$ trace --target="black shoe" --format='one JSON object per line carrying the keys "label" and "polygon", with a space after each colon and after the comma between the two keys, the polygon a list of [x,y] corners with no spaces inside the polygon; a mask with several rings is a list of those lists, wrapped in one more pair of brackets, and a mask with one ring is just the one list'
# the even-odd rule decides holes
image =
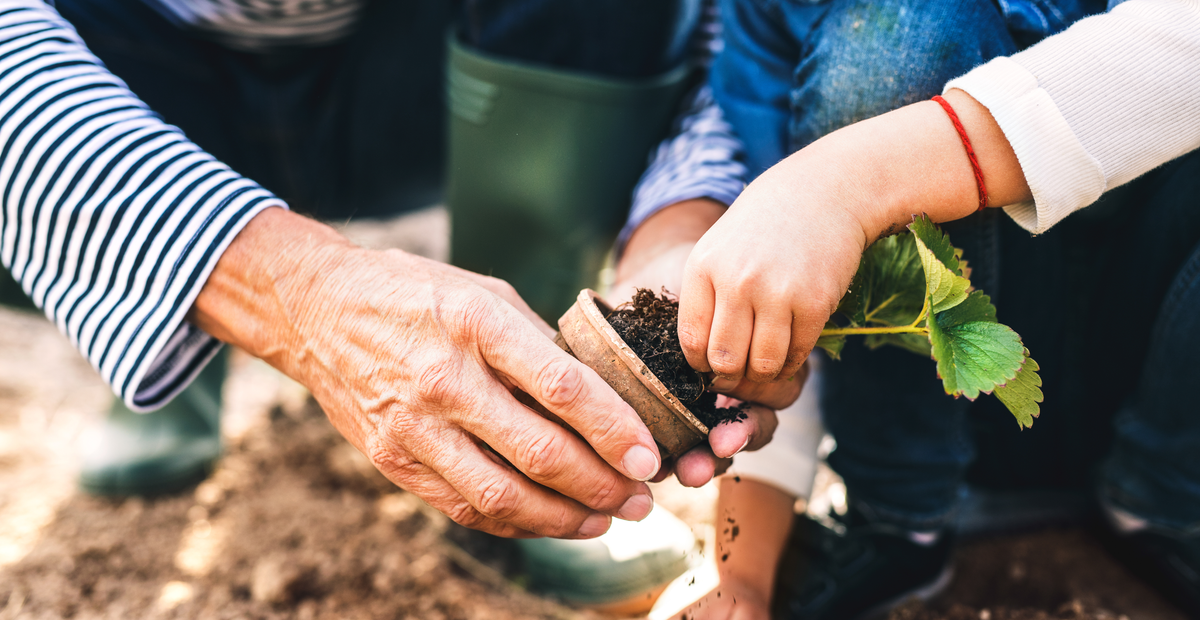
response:
{"label": "black shoe", "polygon": [[847,620],[881,615],[910,598],[925,600],[937,594],[949,583],[951,575],[952,533],[945,530],[931,545],[918,544],[908,532],[887,525],[871,523],[853,510],[846,515],[822,524],[802,514],[796,518],[792,535],[780,564],[773,602],[773,618],[785,620]]}
{"label": "black shoe", "polygon": [[1200,535],[1194,534],[1190,536],[1149,528],[1127,533],[1119,532],[1109,524],[1102,538],[1111,553],[1137,576],[1186,613],[1187,617],[1200,618]]}

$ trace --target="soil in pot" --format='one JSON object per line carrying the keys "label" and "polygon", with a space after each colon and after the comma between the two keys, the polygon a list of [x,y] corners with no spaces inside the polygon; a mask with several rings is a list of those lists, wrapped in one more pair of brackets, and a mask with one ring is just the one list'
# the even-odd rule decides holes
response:
{"label": "soil in pot", "polygon": [[606,317],[617,333],[623,339],[663,384],[672,391],[700,422],[710,429],[723,422],[744,420],[746,405],[742,404],[732,407],[716,407],[717,393],[706,391],[707,381],[703,375],[690,367],[682,351],[678,335],[678,302],[665,291],[658,295],[647,289],[637,289],[632,300],[618,307]]}

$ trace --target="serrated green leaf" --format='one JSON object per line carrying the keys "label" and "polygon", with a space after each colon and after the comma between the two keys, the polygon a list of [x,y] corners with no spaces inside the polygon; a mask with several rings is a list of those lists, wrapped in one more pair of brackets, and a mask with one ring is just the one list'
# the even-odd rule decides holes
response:
{"label": "serrated green leaf", "polygon": [[971,285],[969,279],[963,278],[959,258],[962,252],[950,244],[948,237],[937,228],[927,216],[921,216],[909,225],[914,237],[925,275],[927,292],[930,302],[930,312],[935,314],[952,308],[966,299]]}
{"label": "serrated green leaf", "polygon": [[[821,336],[817,341],[815,346],[819,347],[826,351],[834,360],[840,359],[840,353],[844,347],[846,339],[844,335],[838,335],[834,336]],[[838,326],[832,322],[827,322],[824,328],[829,329],[837,328]]]}
{"label": "serrated green leaf", "polygon": [[955,275],[962,275],[960,260],[963,254],[962,250],[953,246],[950,242],[949,237],[938,228],[927,215],[921,215],[908,225],[909,229],[921,244],[927,248],[937,259],[942,264]]}
{"label": "serrated green leaf", "polygon": [[861,299],[862,315],[859,324],[872,327],[909,325],[917,318],[924,303],[925,275],[913,234],[905,233],[881,239],[870,246],[864,254],[860,269],[860,285],[858,294]]}
{"label": "serrated green leaf", "polygon": [[1032,358],[1028,357],[1028,350],[1025,350],[1025,361],[1015,377],[1002,386],[998,386],[993,393],[1009,410],[1015,417],[1021,428],[1031,428],[1034,417],[1038,417],[1040,413],[1040,404],[1043,400],[1043,394],[1040,388],[1042,381],[1036,371],[1040,369],[1037,363]]}
{"label": "serrated green leaf", "polygon": [[887,345],[896,346],[925,357],[932,357],[930,341],[924,334],[903,333],[901,334],[868,334],[863,342],[869,349],[875,349]]}
{"label": "serrated green leaf", "polygon": [[853,279],[849,290],[839,302],[836,312],[846,317],[851,326],[862,326],[865,321],[865,316],[862,297],[866,258],[864,253],[864,258],[860,262],[860,266]]}
{"label": "serrated green leaf", "polygon": [[996,315],[996,308],[991,304],[989,296],[980,291],[972,291],[962,303],[937,315],[937,319],[940,325],[944,327],[978,321],[989,322],[993,323],[997,322]]}
{"label": "serrated green leaf", "polygon": [[977,301],[960,313],[945,312],[937,315],[929,323],[929,335],[933,356],[937,361],[937,370],[947,394],[964,396],[973,401],[981,392],[990,393],[999,385],[1003,385],[1015,376],[1025,358],[1024,349],[1019,336],[1009,327],[989,320],[967,320],[984,308]]}

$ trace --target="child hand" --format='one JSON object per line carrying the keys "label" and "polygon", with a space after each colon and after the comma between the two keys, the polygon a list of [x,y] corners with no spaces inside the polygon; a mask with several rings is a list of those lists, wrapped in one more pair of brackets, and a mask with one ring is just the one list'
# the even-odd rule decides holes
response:
{"label": "child hand", "polygon": [[[934,222],[952,221],[973,213],[979,205],[977,182],[956,130],[939,104],[927,100],[839,129],[786,158],[756,179],[697,243],[688,261],[680,294],[680,338],[688,362],[700,371],[713,371],[730,380],[770,381],[794,375],[813,347],[824,324],[846,292],[866,246],[878,238],[900,230],[915,216],[925,212]],[[1014,152],[988,110],[964,92],[953,89],[946,94],[971,139],[986,180],[991,205],[1006,205],[1029,200],[1032,196]]]}
{"label": "child hand", "polygon": [[725,386],[741,384],[745,378],[757,384],[789,379],[799,372],[820,331],[848,288],[869,238],[856,215],[838,205],[848,202],[844,195],[853,189],[839,186],[835,163],[825,163],[830,170],[814,179],[794,173],[787,159],[752,183],[714,226],[699,240],[688,259],[680,295],[680,336],[682,348],[690,364],[698,370],[717,373]]}
{"label": "child hand", "polygon": [[[669,206],[647,219],[631,236],[618,265],[618,280],[608,300],[614,307],[631,299],[637,288],[678,292],[687,261],[697,241],[725,211],[724,205],[705,199],[696,199]],[[714,390],[740,400],[756,404],[746,411],[747,419],[738,423],[718,425],[709,435],[709,442],[685,454],[674,463],[666,463],[656,480],[667,477],[673,471],[683,485],[694,487],[701,486],[729,467],[731,457],[740,451],[757,449],[769,442],[777,423],[774,410],[789,406],[799,395],[804,376],[796,380],[764,384],[748,382],[717,382]],[[728,406],[723,398],[719,406]]]}

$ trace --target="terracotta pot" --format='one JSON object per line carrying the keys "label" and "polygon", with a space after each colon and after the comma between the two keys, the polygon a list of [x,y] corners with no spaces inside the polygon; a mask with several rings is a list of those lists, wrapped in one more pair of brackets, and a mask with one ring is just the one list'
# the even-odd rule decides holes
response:
{"label": "terracotta pot", "polygon": [[585,289],[579,293],[575,303],[558,321],[560,331],[556,341],[565,350],[597,372],[640,416],[660,446],[664,458],[677,457],[704,440],[709,431],[650,370],[621,338],[605,318],[612,310],[593,290]]}

